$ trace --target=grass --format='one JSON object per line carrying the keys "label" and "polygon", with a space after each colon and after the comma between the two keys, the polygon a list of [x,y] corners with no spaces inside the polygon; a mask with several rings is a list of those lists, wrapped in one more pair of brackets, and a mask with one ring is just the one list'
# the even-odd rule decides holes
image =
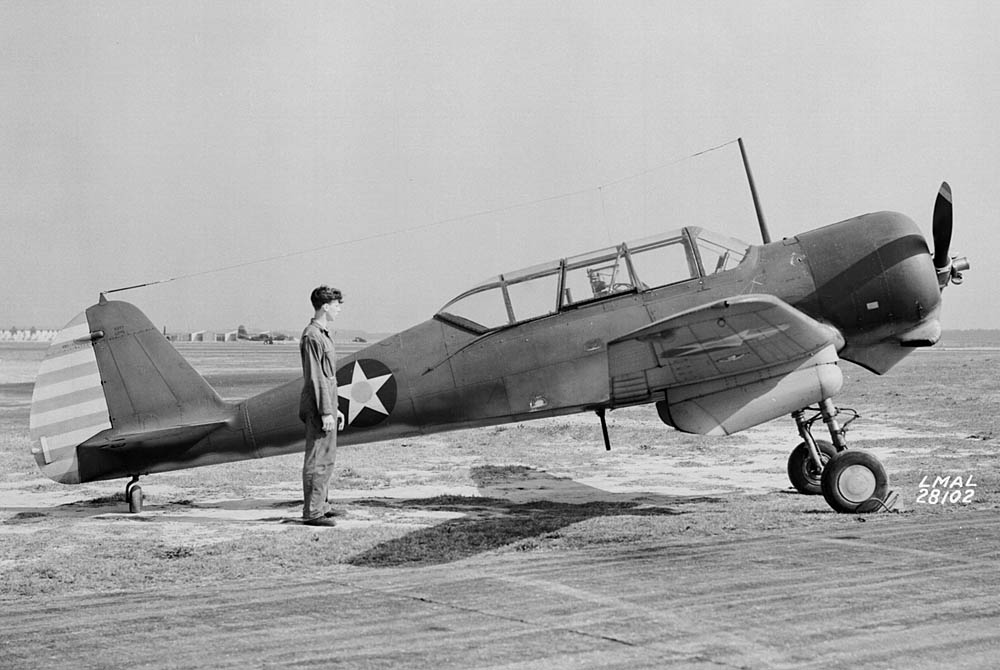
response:
{"label": "grass", "polygon": [[[317,570],[384,569],[472,560],[483,554],[588,550],[597,547],[641,547],[715,536],[747,537],[788,528],[847,528],[859,523],[894,524],[897,515],[883,514],[861,518],[833,513],[821,498],[789,493],[783,461],[797,440],[790,420],[777,421],[763,436],[776,435],[779,444],[761,445],[761,437],[706,438],[679,434],[662,426],[651,407],[619,410],[608,415],[614,451],[604,452],[597,418],[584,415],[345,448],[340,451],[335,487],[349,515],[337,530],[315,529],[280,521],[298,514],[301,458],[289,456],[156,475],[142,480],[154,515],[122,515],[124,482],[94,483],[71,489],[43,479],[34,465],[27,432],[29,390],[7,384],[0,408],[0,493],[19,502],[0,511],[0,600],[34,598],[40,595],[124,591],[249,578],[303,579]],[[958,520],[966,509],[996,509],[1000,503],[1000,468],[996,353],[985,351],[936,351],[913,354],[888,375],[880,378],[846,365],[847,385],[837,404],[858,409],[863,416],[848,435],[852,446],[878,449],[900,496],[900,513],[912,518],[952,515]],[[953,474],[975,478],[973,505],[917,504],[920,479]],[[729,481],[756,477],[766,482],[753,493],[726,491]],[[242,505],[273,510],[267,519],[242,520],[230,512]],[[681,492],[685,482],[697,481],[705,491],[717,484],[718,492]],[[253,387],[251,375],[240,375],[226,389]],[[877,428],[893,428],[892,438],[865,438]],[[407,496],[399,491],[417,485],[437,492]],[[84,499],[59,505],[67,491]],[[900,429],[912,430],[914,437],[899,437]]]}

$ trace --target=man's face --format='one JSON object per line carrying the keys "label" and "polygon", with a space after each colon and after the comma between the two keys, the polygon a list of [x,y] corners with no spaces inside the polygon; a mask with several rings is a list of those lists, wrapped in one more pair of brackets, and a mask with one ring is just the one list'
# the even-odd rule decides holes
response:
{"label": "man's face", "polygon": [[326,309],[328,318],[335,318],[340,312],[342,308],[342,302],[338,301],[333,301],[326,304]]}

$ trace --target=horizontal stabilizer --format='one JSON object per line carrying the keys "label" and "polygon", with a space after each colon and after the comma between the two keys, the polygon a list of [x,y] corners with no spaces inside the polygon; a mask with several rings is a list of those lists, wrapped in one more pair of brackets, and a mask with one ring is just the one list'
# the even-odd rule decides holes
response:
{"label": "horizontal stabilizer", "polygon": [[135,433],[126,433],[110,432],[94,437],[79,445],[79,449],[99,448],[104,449],[153,447],[163,444],[193,444],[200,440],[217,429],[228,425],[228,421],[216,421],[203,424],[166,428]]}

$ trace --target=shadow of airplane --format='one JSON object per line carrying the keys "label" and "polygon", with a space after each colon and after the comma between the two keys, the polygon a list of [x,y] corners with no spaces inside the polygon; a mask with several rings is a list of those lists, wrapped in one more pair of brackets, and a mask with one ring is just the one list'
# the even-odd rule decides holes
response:
{"label": "shadow of airplane", "polygon": [[[612,492],[525,466],[485,466],[471,468],[470,475],[480,494],[475,496],[444,495],[427,498],[361,498],[343,500],[350,506],[393,511],[452,512],[461,515],[383,542],[349,558],[351,565],[372,567],[421,566],[448,563],[500,548],[527,542],[534,538],[552,537],[561,529],[589,519],[619,516],[643,517],[683,515],[685,505],[722,502],[724,498],[704,496],[675,496],[644,492]],[[248,519],[210,517],[206,515],[172,515],[169,510],[259,510],[263,508],[297,510],[302,500],[235,499],[198,504],[188,500],[178,500],[150,507],[167,514],[154,516],[124,514],[124,497],[120,495],[62,504],[55,508],[9,508],[15,513],[5,524],[37,523],[47,517],[90,517],[113,514],[119,519],[139,522],[172,521],[246,524]],[[299,521],[286,515],[252,520],[289,523]]]}
{"label": "shadow of airplane", "polygon": [[570,525],[593,518],[616,516],[663,516],[685,514],[676,506],[693,503],[721,502],[721,498],[669,496],[659,494],[610,492],[524,466],[481,466],[472,469],[471,475],[481,495],[477,497],[449,496],[410,500],[370,499],[355,501],[360,505],[387,508],[420,509],[430,511],[462,512],[463,516],[382,543],[351,558],[348,563],[359,566],[374,567],[423,566],[451,562],[534,538],[549,536]]}

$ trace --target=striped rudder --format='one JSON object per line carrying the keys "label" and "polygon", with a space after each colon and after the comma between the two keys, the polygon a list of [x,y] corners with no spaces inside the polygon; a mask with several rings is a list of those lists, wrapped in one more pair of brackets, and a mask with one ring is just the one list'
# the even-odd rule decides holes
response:
{"label": "striped rudder", "polygon": [[58,333],[39,369],[34,388],[29,423],[35,458],[45,475],[61,483],[79,483],[79,478],[76,446],[112,427],[86,313],[81,313]]}

